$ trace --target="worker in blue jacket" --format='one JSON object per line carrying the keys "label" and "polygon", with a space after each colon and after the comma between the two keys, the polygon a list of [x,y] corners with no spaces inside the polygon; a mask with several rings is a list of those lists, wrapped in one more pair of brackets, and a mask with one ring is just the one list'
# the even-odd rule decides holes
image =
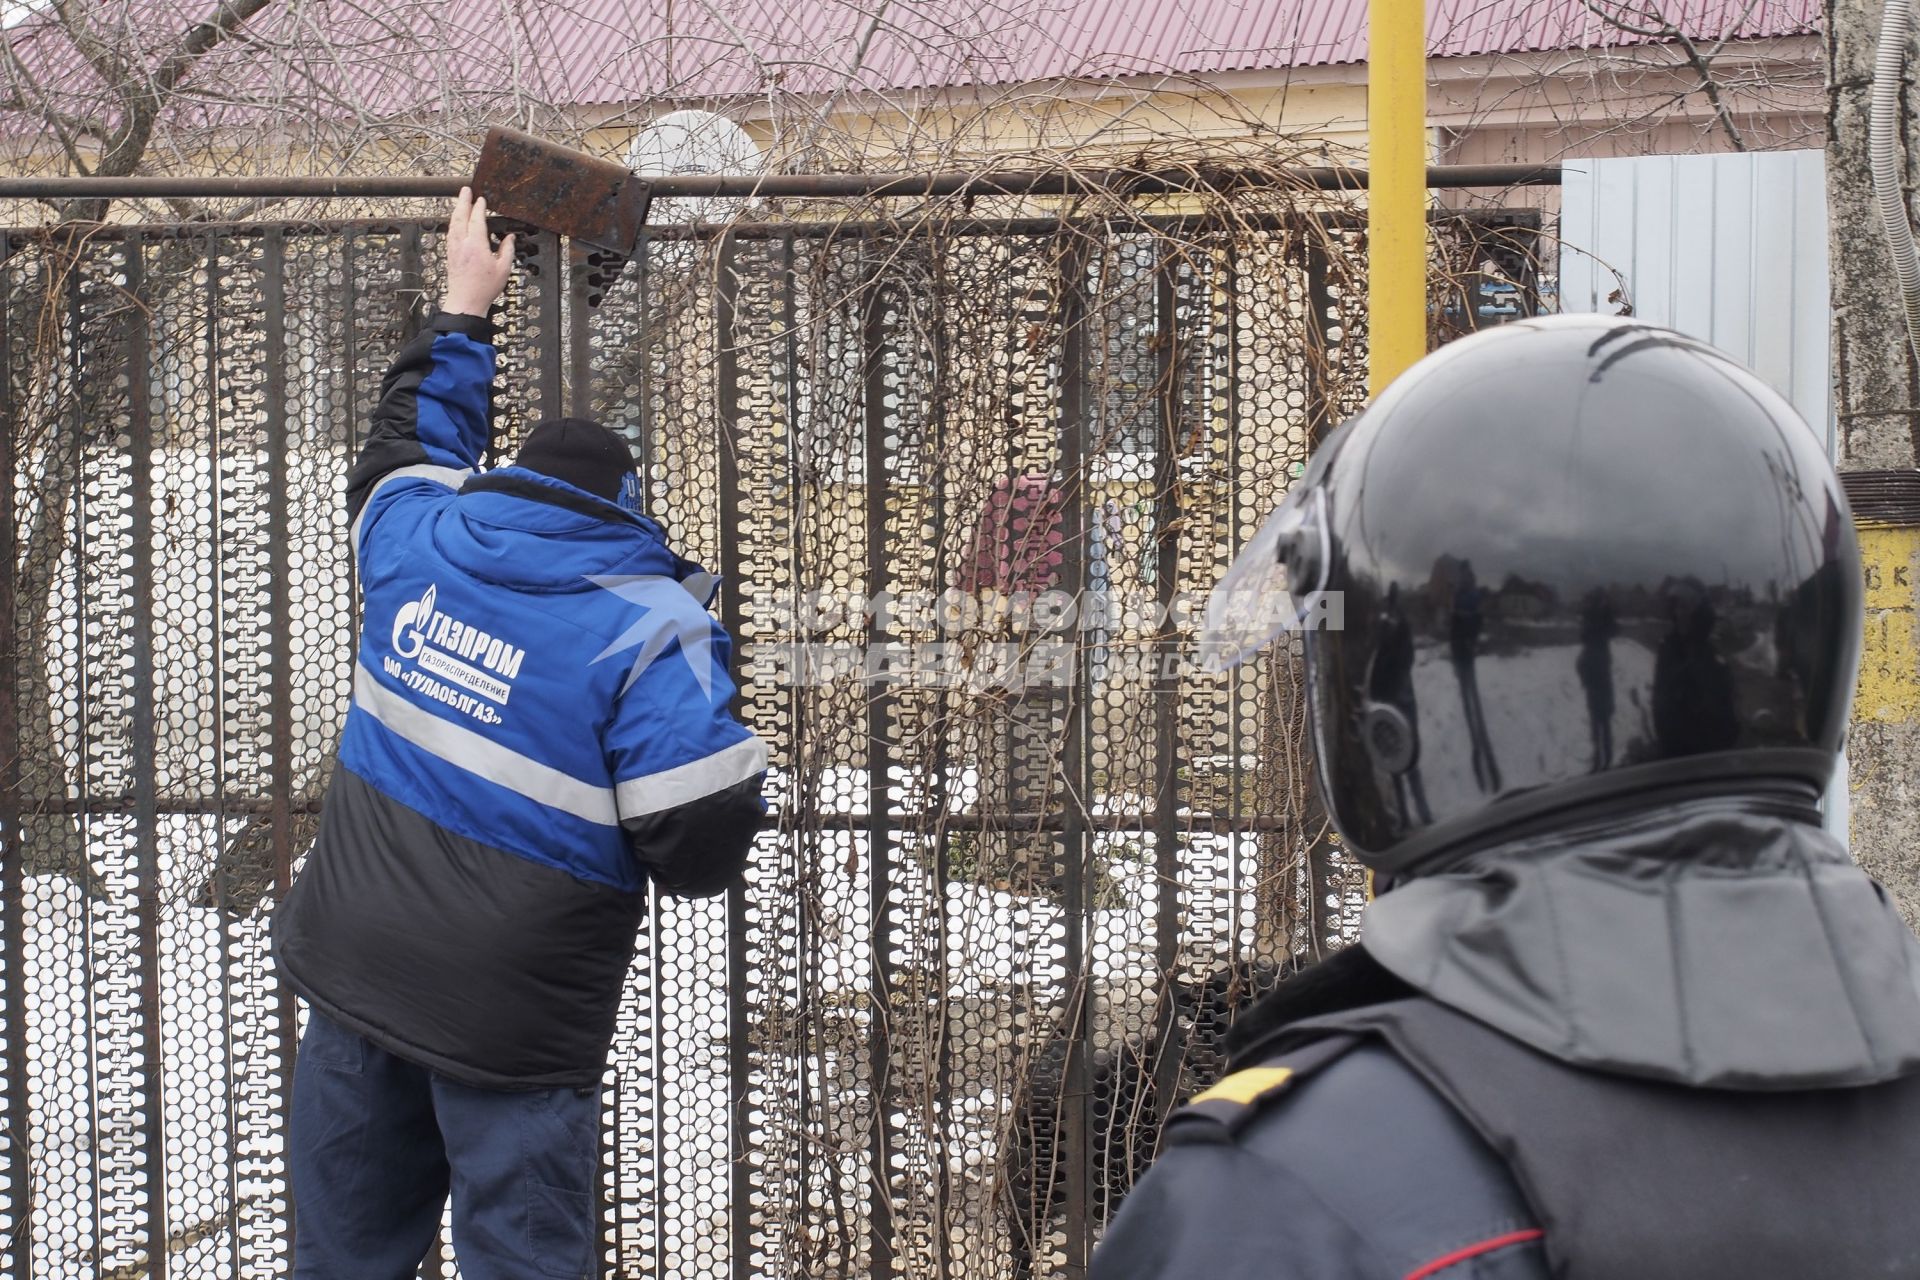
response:
{"label": "worker in blue jacket", "polygon": [[670,550],[660,528],[637,510],[638,481],[625,443],[599,424],[570,418],[535,424],[511,466],[477,470],[493,433],[491,308],[512,271],[512,238],[491,246],[484,202],[462,192],[447,227],[447,291],[441,308],[393,362],[346,492],[363,611],[351,705],[315,846],[274,922],[279,971],[311,1009],[294,1074],[290,1151],[299,1280],[402,1280],[415,1275],[451,1194],[455,1251],[467,1280],[586,1276],[593,1272],[600,1080],[649,887],[682,897],[719,893],[738,880],[764,814],[765,746],[732,715],[728,637],[706,612],[714,578]]}

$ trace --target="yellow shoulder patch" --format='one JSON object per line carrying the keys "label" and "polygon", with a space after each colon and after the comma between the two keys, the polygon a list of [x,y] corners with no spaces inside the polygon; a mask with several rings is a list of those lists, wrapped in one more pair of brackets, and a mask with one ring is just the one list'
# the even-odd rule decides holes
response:
{"label": "yellow shoulder patch", "polygon": [[1245,1069],[1231,1074],[1190,1100],[1189,1105],[1212,1101],[1226,1101],[1242,1105],[1249,1105],[1270,1093],[1286,1085],[1294,1073],[1291,1067],[1262,1067]]}

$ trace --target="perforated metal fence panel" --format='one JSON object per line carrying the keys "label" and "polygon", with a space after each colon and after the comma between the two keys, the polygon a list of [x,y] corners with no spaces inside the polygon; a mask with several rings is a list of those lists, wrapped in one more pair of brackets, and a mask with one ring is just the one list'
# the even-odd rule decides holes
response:
{"label": "perforated metal fence panel", "polygon": [[[652,235],[619,272],[533,236],[503,313],[497,457],[540,415],[590,412],[627,434],[676,548],[726,576],[717,607],[735,637],[743,717],[773,745],[772,816],[743,887],[717,900],[659,900],[637,945],[604,1090],[602,1274],[639,1277],[1080,1275],[1100,1228],[1152,1154],[1166,1109],[1219,1072],[1225,1028],[1256,994],[1352,932],[1363,888],[1311,799],[1294,660],[1283,650],[1230,676],[1193,668],[1190,608],[1285,489],[1320,431],[1355,406],[1364,384],[1357,235],[1340,219],[1302,216],[1241,223],[948,222],[909,233],[874,226]],[[0,1124],[0,1271],[9,1277],[267,1277],[292,1267],[284,1130],[301,1010],[274,978],[269,915],[311,842],[348,700],[356,618],[342,484],[385,365],[437,294],[438,232],[405,222],[2,235],[0,530],[10,567],[0,606],[9,677],[0,696]],[[444,1243],[426,1273],[455,1274]]]}

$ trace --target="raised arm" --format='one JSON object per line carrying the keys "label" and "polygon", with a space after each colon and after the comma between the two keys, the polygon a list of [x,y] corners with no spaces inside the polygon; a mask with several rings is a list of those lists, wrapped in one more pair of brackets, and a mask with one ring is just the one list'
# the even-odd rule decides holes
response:
{"label": "raised arm", "polygon": [[446,235],[447,292],[425,329],[402,349],[385,376],[367,440],[348,477],[347,502],[356,551],[377,520],[368,513],[375,493],[400,488],[457,488],[478,464],[490,438],[495,358],[488,310],[504,289],[512,268],[513,236],[507,236],[496,251],[488,240],[485,203],[464,189],[453,207]]}

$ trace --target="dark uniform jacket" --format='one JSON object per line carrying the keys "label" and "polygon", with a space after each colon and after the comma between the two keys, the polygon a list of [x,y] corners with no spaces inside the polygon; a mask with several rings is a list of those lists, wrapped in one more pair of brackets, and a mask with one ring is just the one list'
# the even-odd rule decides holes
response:
{"label": "dark uniform jacket", "polygon": [[1879,890],[1819,828],[1736,803],[1702,801],[1489,850],[1449,873],[1399,886],[1370,906],[1362,943],[1289,982],[1241,1022],[1234,1072],[1169,1120],[1160,1158],[1125,1202],[1094,1256],[1094,1280],[1380,1277],[1384,1280],[1743,1280],[1920,1277],[1920,947]]}
{"label": "dark uniform jacket", "polygon": [[649,885],[680,895],[716,894],[738,878],[761,819],[766,747],[732,715],[727,636],[706,612],[712,577],[675,554],[655,523],[553,478],[515,467],[476,471],[489,440],[495,355],[485,319],[440,314],[395,360],[346,491],[363,610],[352,701],[316,844],[274,923],[275,956],[288,983],[322,1012],[399,1056],[473,1086],[539,1089],[599,1082]]}

